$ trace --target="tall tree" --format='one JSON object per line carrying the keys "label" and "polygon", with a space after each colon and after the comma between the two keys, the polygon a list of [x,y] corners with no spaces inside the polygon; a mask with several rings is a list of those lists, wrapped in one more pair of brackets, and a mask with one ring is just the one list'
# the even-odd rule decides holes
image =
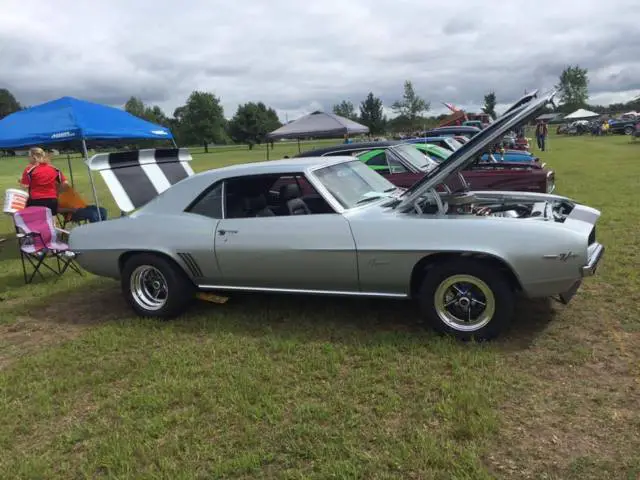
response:
{"label": "tall tree", "polygon": [[397,115],[406,121],[409,126],[413,127],[421,117],[421,113],[428,111],[431,104],[416,94],[411,81],[407,80],[404,83],[404,91],[402,99],[393,103],[392,108]]}
{"label": "tall tree", "polygon": [[267,108],[263,102],[250,102],[239,106],[236,113],[229,123],[229,131],[232,138],[235,142],[248,144],[250,149],[256,144],[261,144],[265,139],[267,134],[281,126],[279,119],[276,112],[273,108]]}
{"label": "tall tree", "polygon": [[145,106],[144,111],[143,118],[151,122],[164,126],[169,127],[170,123],[168,118],[160,107],[156,105],[152,106]]}
{"label": "tall tree", "polygon": [[376,98],[371,91],[364,100],[360,103],[360,121],[362,124],[368,126],[371,134],[379,134],[384,132],[386,125],[386,118],[384,114],[382,101],[377,96]]}
{"label": "tall tree", "polygon": [[588,97],[588,70],[575,65],[566,67],[562,72],[559,79],[559,84],[555,86],[559,92],[560,100],[562,104],[561,109],[565,111],[571,111],[586,106]]}
{"label": "tall tree", "polygon": [[486,114],[490,115],[494,119],[496,118],[496,114],[495,109],[497,103],[496,98],[495,92],[492,91],[484,96],[484,105],[481,110]]}
{"label": "tall tree", "polygon": [[155,105],[146,105],[139,97],[132,96],[125,104],[124,109],[129,113],[138,117],[160,125],[167,126],[168,128],[170,122],[168,118],[159,106]]}
{"label": "tall tree", "polygon": [[356,121],[359,120],[353,103],[349,101],[344,100],[341,102],[333,106],[333,113],[340,116]]}
{"label": "tall tree", "polygon": [[140,118],[144,117],[145,110],[145,106],[142,100],[138,97],[132,96],[127,101],[124,106],[124,110],[131,114]]}
{"label": "tall tree", "polygon": [[22,109],[20,104],[13,95],[8,89],[0,89],[0,119],[1,119],[12,113],[13,113]]}
{"label": "tall tree", "polygon": [[207,153],[209,143],[227,144],[229,139],[225,131],[226,121],[220,99],[211,92],[193,91],[180,113],[181,118],[180,129],[183,136],[182,141],[191,144],[203,144]]}

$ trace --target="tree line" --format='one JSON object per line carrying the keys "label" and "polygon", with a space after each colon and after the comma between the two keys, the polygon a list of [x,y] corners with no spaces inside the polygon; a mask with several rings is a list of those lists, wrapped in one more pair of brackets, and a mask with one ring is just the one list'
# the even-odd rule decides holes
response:
{"label": "tree line", "polygon": [[[126,111],[136,116],[171,129],[179,145],[203,145],[206,150],[209,144],[248,144],[249,148],[267,141],[267,134],[282,125],[275,110],[261,102],[250,102],[239,105],[232,118],[227,120],[219,97],[210,92],[194,91],[182,106],[175,109],[172,116],[168,116],[158,105],[147,105],[140,98],[133,96],[123,105]],[[389,106],[394,114],[393,118],[386,117],[382,100],[370,91],[357,107],[349,100],[344,100],[331,107],[334,113],[366,125],[374,136],[388,132],[413,131],[434,125],[449,114],[426,116],[431,107],[430,102],[417,93],[411,81],[405,79],[402,97]],[[568,113],[578,108],[587,108],[596,112],[622,112],[628,110],[640,110],[640,96],[626,103],[618,103],[605,106],[588,104],[588,70],[576,65],[566,67],[560,75],[556,87],[559,93],[558,107],[547,110]],[[0,119],[24,108],[9,90],[0,88]],[[482,111],[496,118],[497,93],[492,91],[484,95]]]}

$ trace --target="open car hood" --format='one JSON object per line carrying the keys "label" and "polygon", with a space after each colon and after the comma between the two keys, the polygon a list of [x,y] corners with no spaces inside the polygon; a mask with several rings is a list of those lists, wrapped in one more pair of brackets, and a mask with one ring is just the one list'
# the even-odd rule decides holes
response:
{"label": "open car hood", "polygon": [[536,117],[539,113],[553,98],[555,91],[551,91],[538,98],[537,90],[526,95],[515,103],[493,123],[476,135],[472,139],[450,155],[446,160],[442,162],[402,194],[399,207],[411,204],[427,192],[441,184],[450,176],[461,171],[473,163],[478,156],[487,151],[489,147],[498,141],[511,129]]}

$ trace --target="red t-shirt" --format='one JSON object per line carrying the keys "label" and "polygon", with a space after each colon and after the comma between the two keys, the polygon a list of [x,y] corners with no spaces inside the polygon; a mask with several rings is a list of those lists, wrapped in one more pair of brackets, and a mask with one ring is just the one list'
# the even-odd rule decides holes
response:
{"label": "red t-shirt", "polygon": [[21,181],[22,184],[28,185],[30,198],[34,199],[57,199],[58,193],[57,188],[60,183],[67,182],[61,171],[49,164],[38,164],[32,167],[28,167],[24,172]]}

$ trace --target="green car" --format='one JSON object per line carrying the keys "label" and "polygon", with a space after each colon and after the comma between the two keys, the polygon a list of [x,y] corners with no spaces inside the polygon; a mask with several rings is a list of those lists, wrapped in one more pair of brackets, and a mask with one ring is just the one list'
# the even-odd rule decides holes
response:
{"label": "green car", "polygon": [[439,146],[426,143],[417,143],[413,144],[419,151],[427,155],[438,162],[441,162],[445,160],[450,156],[452,152],[444,148]]}
{"label": "green car", "polygon": [[[387,153],[389,149],[371,149],[356,156],[371,168],[381,173],[403,173],[408,171],[405,165]],[[452,152],[440,146],[429,144],[410,144],[412,147],[404,147],[404,149],[410,148],[414,148],[427,157],[418,163],[410,162],[415,166],[417,170],[429,170],[439,163],[445,160],[450,156]]]}

